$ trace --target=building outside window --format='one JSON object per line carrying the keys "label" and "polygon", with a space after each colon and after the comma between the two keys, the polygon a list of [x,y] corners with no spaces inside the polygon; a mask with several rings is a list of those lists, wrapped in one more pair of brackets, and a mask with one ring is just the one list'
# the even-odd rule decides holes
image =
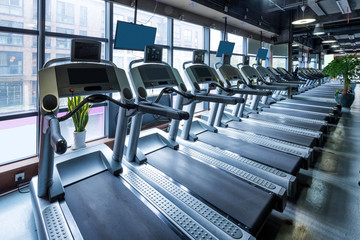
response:
{"label": "building outside window", "polygon": [[60,23],[73,24],[74,24],[74,18],[75,20],[74,13],[74,4],[67,2],[57,1],[56,7],[56,21]]}
{"label": "building outside window", "polygon": [[[174,43],[173,43],[175,47],[179,47],[197,49],[203,49],[204,45],[204,30],[202,26],[197,25],[178,20],[174,19],[174,30],[175,34],[177,32],[181,33],[179,38],[175,37],[174,38]],[[193,37],[194,36],[198,36],[196,37],[196,41]]]}
{"label": "building outside window", "polygon": [[1,0],[0,3],[0,14],[4,14],[18,16],[23,16],[23,0]]}
{"label": "building outside window", "polygon": [[287,58],[283,57],[281,57],[273,56],[273,62],[272,66],[275,68],[280,67],[287,69]]}
{"label": "building outside window", "polygon": [[87,24],[87,7],[85,6],[80,6],[80,26],[85,26],[86,28]]}

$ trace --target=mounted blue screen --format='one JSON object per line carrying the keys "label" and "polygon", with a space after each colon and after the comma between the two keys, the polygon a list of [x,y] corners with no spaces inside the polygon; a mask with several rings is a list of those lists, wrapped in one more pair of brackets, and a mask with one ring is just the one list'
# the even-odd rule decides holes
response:
{"label": "mounted blue screen", "polygon": [[268,49],[258,49],[258,50],[257,54],[256,59],[260,59],[259,58],[263,60],[266,60],[268,52]]}
{"label": "mounted blue screen", "polygon": [[216,57],[220,57],[224,54],[232,56],[230,55],[232,55],[235,43],[224,41],[220,41],[216,56]]}
{"label": "mounted blue screen", "polygon": [[145,47],[149,45],[154,45],[155,38],[156,32],[156,28],[140,25],[138,25],[126,22],[118,21],[116,29],[115,38],[114,49],[138,50],[144,51]]}

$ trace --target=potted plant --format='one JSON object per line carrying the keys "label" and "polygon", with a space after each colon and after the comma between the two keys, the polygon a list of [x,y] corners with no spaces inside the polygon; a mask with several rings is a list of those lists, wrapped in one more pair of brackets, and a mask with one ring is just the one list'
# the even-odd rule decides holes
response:
{"label": "potted plant", "polygon": [[353,102],[355,97],[352,91],[351,80],[360,76],[360,59],[355,55],[347,55],[342,57],[336,58],[332,61],[324,68],[323,73],[328,74],[331,78],[342,77],[342,81],[344,85],[343,89],[340,89],[335,92],[335,97],[336,101],[346,108],[350,108]]}
{"label": "potted plant", "polygon": [[[77,149],[85,147],[86,129],[89,119],[89,104],[87,103],[81,107],[72,117],[75,128],[75,131],[73,132],[74,140],[74,144],[72,145],[72,149]],[[84,98],[80,96],[73,96],[75,97],[68,98],[68,110],[71,111],[81,102]]]}

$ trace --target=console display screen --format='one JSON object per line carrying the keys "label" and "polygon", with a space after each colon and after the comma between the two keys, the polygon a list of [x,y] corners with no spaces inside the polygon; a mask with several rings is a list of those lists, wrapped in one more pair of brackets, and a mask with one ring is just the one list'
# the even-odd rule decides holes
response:
{"label": "console display screen", "polygon": [[208,68],[200,67],[196,67],[198,68],[194,68],[195,71],[199,78],[208,78],[212,79],[212,76]]}
{"label": "console display screen", "polygon": [[86,40],[87,41],[82,40],[82,41],[75,39],[74,39],[72,45],[73,43],[72,50],[73,48],[72,55],[72,61],[93,61],[98,62],[100,61],[101,53],[101,43],[96,41],[92,41]]}
{"label": "console display screen", "polygon": [[166,80],[170,79],[170,76],[166,68],[147,68],[145,72],[145,73],[147,76],[148,80],[152,81],[157,80]]}
{"label": "console display screen", "polygon": [[107,73],[105,68],[70,68],[66,71],[68,71],[68,75],[70,84],[91,84],[108,83],[109,81]]}

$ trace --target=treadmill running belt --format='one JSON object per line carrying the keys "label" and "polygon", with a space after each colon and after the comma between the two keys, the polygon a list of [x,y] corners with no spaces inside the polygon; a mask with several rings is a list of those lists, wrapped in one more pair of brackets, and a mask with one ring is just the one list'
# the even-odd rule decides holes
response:
{"label": "treadmill running belt", "polygon": [[311,111],[319,113],[323,113],[327,114],[332,113],[332,109],[328,108],[323,108],[308,106],[301,105],[289,104],[284,103],[280,102],[275,104],[272,106],[276,106],[291,109],[303,110],[307,111]]}
{"label": "treadmill running belt", "polygon": [[172,149],[166,147],[146,155],[148,163],[155,167],[170,177],[183,185],[192,191],[196,193],[201,197],[227,214],[249,227],[250,233],[255,234],[258,232],[275,205],[275,199],[274,195],[268,193],[238,179],[227,173],[212,167],[199,161],[195,160],[188,156]]}
{"label": "treadmill running belt", "polygon": [[65,199],[82,234],[85,239],[102,239],[106,240],[115,239],[181,239],[143,203],[117,178],[107,171],[89,178],[69,186],[65,190],[66,194]]}
{"label": "treadmill running belt", "polygon": [[247,122],[240,122],[232,121],[227,123],[229,127],[229,128],[238,129],[244,131],[253,132],[253,133],[261,135],[288,142],[297,144],[308,147],[313,147],[315,143],[315,139],[311,137],[306,136],[287,132],[262,126],[259,126],[259,124]]}
{"label": "treadmill running belt", "polygon": [[274,116],[255,114],[251,114],[250,113],[249,118],[257,119],[265,122],[269,122],[291,126],[317,131],[322,131],[324,130],[324,126],[319,124],[309,123],[292,119],[289,119],[285,117],[279,116]]}
{"label": "treadmill running belt", "polygon": [[232,152],[236,153],[243,157],[248,158],[253,160],[278,169],[293,175],[296,175],[301,167],[304,165],[304,161],[302,158],[292,155],[281,152],[261,146],[236,139],[227,136],[222,134],[209,132],[207,131],[197,135],[199,141],[218,147],[224,150],[228,150]]}
{"label": "treadmill running belt", "polygon": [[296,111],[285,109],[278,109],[272,108],[270,107],[269,109],[264,107],[263,112],[269,112],[277,114],[284,114],[286,115],[299,117],[306,118],[323,121],[327,119],[328,117],[329,116],[318,115],[310,113]]}

